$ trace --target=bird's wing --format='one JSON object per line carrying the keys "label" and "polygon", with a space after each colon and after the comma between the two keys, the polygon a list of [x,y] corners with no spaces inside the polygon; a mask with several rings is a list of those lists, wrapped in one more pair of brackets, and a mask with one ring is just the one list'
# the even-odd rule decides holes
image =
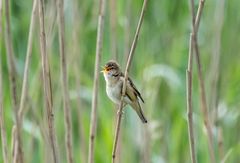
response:
{"label": "bird's wing", "polygon": [[140,93],[137,89],[136,87],[130,78],[128,76],[128,82],[133,89],[134,90],[134,94],[141,99],[141,100],[144,104],[144,101]]}
{"label": "bird's wing", "polygon": [[[144,101],[140,93],[137,89],[135,85],[133,84],[132,80],[128,77],[127,87],[126,94],[130,99],[132,97],[134,99],[137,97],[139,97],[144,104]],[[119,75],[124,78],[124,74],[122,73]]]}
{"label": "bird's wing", "polygon": [[137,95],[136,95],[134,90],[132,86],[131,88],[131,84],[130,86],[129,81],[126,86],[126,94],[129,99],[133,102],[137,100]]}

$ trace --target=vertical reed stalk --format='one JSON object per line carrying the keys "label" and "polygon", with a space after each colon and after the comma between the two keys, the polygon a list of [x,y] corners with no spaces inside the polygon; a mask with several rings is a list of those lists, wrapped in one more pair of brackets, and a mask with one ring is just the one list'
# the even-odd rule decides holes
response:
{"label": "vertical reed stalk", "polygon": [[17,145],[16,138],[16,127],[17,126],[13,125],[11,133],[11,158],[10,162],[17,162],[13,160],[18,158],[16,156],[17,152],[17,147],[16,143]]}
{"label": "vertical reed stalk", "polygon": [[110,0],[110,8],[109,6],[110,12],[110,31],[111,29],[110,35],[111,51],[111,55],[114,60],[117,60],[117,50],[116,35],[116,30],[117,20],[116,11],[117,13],[116,8],[116,0]]}
{"label": "vertical reed stalk", "polygon": [[73,162],[72,143],[72,127],[71,120],[72,122],[69,100],[68,80],[67,69],[67,63],[65,51],[65,37],[64,18],[64,9],[63,11],[64,1],[62,0],[58,0],[58,6],[57,4],[58,10],[58,24],[59,38],[60,58],[61,72],[62,82],[62,86],[63,92],[62,90],[63,96],[64,108],[64,112],[65,132],[65,143],[67,154],[67,161],[68,163],[72,163]]}
{"label": "vertical reed stalk", "polygon": [[[116,27],[117,29],[117,11],[116,0],[109,0],[110,4],[109,5],[110,21],[110,40],[111,54],[111,58],[114,60],[118,60],[117,47],[117,42],[116,38],[117,34]],[[116,161],[117,163],[120,162],[121,145],[120,145],[117,150],[118,160]],[[114,109],[113,111],[117,110],[118,106],[119,105],[114,105]],[[121,143],[121,137],[122,135],[120,131],[120,133],[119,140]]]}
{"label": "vertical reed stalk", "polygon": [[50,71],[47,53],[46,52],[46,45],[45,30],[44,11],[44,7],[43,9],[44,1],[42,0],[37,1],[39,2],[38,7],[39,5],[39,15],[40,33],[41,59],[42,64],[43,84],[44,93],[45,103],[47,111],[48,127],[49,131],[48,135],[50,140],[50,144],[52,152],[54,163],[58,163],[59,162],[58,159],[56,145],[56,139],[54,125],[53,103],[52,100],[51,80]]}
{"label": "vertical reed stalk", "polygon": [[116,152],[118,141],[120,130],[122,115],[123,103],[123,99],[125,95],[126,91],[126,84],[128,77],[128,73],[133,56],[134,52],[136,48],[137,43],[139,35],[139,34],[143,20],[143,18],[145,13],[148,0],[144,0],[141,12],[138,23],[136,31],[131,48],[129,54],[125,70],[124,77],[125,77],[124,79],[122,91],[121,102],[120,102],[118,115],[116,128],[115,132],[115,136],[113,145],[112,156],[112,163],[115,163],[116,153]]}
{"label": "vertical reed stalk", "polygon": [[197,40],[197,36],[199,27],[200,19],[201,19],[202,11],[204,6],[205,0],[199,0],[199,4],[197,12],[196,17],[195,16],[193,8],[194,8],[194,2],[195,1],[191,0],[192,16],[192,42],[193,49],[195,53],[197,65],[198,76],[200,93],[201,105],[201,110],[203,114],[204,124],[206,128],[207,132],[208,146],[210,154],[211,162],[214,163],[216,162],[215,157],[213,143],[213,136],[211,126],[211,122],[210,124],[208,112],[206,99],[205,86],[203,77],[202,72],[202,66],[200,58],[200,54]]}
{"label": "vertical reed stalk", "polygon": [[99,2],[99,6],[98,25],[97,33],[96,52],[95,66],[94,79],[93,92],[92,103],[91,118],[90,127],[89,144],[88,163],[93,163],[94,157],[94,142],[96,134],[97,118],[97,111],[98,95],[98,91],[99,73],[99,66],[102,50],[103,31],[104,24],[105,8],[105,0],[100,0]]}
{"label": "vertical reed stalk", "polygon": [[14,109],[15,116],[16,132],[16,139],[15,144],[17,147],[16,155],[13,155],[17,157],[12,160],[19,162],[17,163],[22,163],[24,162],[23,158],[24,159],[22,148],[21,137],[19,129],[20,127],[20,120],[18,114],[18,109],[17,90],[17,75],[15,65],[14,54],[13,50],[11,29],[10,18],[10,7],[9,0],[5,0],[5,13],[6,19],[5,38],[7,53],[7,58],[8,64],[9,78],[10,84],[12,105]]}
{"label": "vertical reed stalk", "polygon": [[192,45],[193,45],[192,36],[194,35],[190,34],[189,47],[189,51],[188,66],[186,72],[186,79],[187,97],[187,103],[188,127],[189,143],[190,147],[191,159],[192,163],[196,163],[195,145],[193,126],[193,121],[192,117],[193,113],[192,102],[192,62],[193,52]]}
{"label": "vertical reed stalk", "polygon": [[3,95],[2,78],[2,62],[0,57],[0,130],[1,134],[2,150],[2,154],[4,163],[8,163],[9,161],[8,155],[7,140],[6,135],[5,124],[4,120],[3,103]]}
{"label": "vertical reed stalk", "polygon": [[193,124],[193,120],[192,116],[193,114],[192,101],[192,73],[193,65],[192,67],[193,59],[193,34],[191,34],[195,32],[194,24],[195,22],[194,4],[194,0],[190,0],[190,7],[192,18],[192,33],[190,34],[189,45],[188,64],[188,66],[186,72],[186,80],[187,98],[187,106],[188,124],[188,130],[189,140],[191,159],[192,163],[196,163],[197,162],[196,159],[194,136]]}
{"label": "vertical reed stalk", "polygon": [[25,64],[24,71],[23,81],[21,95],[20,105],[18,115],[19,113],[20,123],[22,123],[23,117],[24,107],[26,99],[28,86],[27,83],[29,72],[29,66],[32,54],[33,36],[34,29],[35,27],[35,23],[37,11],[37,0],[34,0],[33,5],[30,24],[29,30],[28,43],[28,44],[27,48]]}
{"label": "vertical reed stalk", "polygon": [[125,9],[126,8],[125,14],[126,12],[125,18],[126,16],[126,23],[124,29],[124,60],[123,58],[124,63],[127,62],[128,57],[130,48],[130,34],[131,32],[130,27],[131,17],[131,13],[132,9],[131,8],[132,0],[128,0],[126,3]]}

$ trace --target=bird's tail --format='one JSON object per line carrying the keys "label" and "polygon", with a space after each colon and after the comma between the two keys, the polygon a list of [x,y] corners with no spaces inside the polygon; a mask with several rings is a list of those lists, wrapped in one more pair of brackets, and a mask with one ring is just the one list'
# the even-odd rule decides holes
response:
{"label": "bird's tail", "polygon": [[138,101],[135,102],[131,104],[132,107],[136,112],[140,118],[143,123],[147,123],[147,119],[145,117],[140,105]]}

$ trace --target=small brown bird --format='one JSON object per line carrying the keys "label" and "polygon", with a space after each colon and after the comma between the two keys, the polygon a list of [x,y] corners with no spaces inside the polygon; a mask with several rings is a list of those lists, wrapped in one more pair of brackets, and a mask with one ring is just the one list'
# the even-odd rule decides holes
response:
{"label": "small brown bird", "polygon": [[[124,74],[122,73],[118,63],[116,61],[110,60],[104,67],[102,72],[103,72],[106,83],[106,91],[108,96],[114,103],[119,104],[120,104],[121,100],[121,93],[123,85],[124,79]],[[144,115],[140,105],[139,102],[139,98],[144,104],[144,101],[140,93],[137,89],[135,85],[133,84],[132,80],[128,77],[126,88],[126,94],[123,101],[124,103],[123,107],[124,106],[127,104],[129,104],[136,112],[142,121],[143,123],[147,123],[147,121]]]}

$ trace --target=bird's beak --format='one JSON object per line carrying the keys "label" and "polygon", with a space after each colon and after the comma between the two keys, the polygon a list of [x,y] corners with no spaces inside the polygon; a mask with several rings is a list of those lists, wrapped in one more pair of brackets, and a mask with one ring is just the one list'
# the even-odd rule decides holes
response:
{"label": "bird's beak", "polygon": [[106,67],[102,66],[103,70],[100,72],[103,73],[107,72]]}

